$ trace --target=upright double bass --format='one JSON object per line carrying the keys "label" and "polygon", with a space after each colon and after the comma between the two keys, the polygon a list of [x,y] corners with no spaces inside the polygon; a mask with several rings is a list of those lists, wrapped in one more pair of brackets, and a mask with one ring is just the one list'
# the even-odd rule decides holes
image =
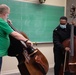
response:
{"label": "upright double bass", "polygon": [[[18,64],[18,68],[21,74],[22,75],[46,75],[48,71],[49,67],[48,61],[47,61],[46,57],[42,54],[38,48],[35,49],[35,48],[28,45],[22,41],[20,41],[16,39],[10,35],[9,38],[10,36],[10,47],[8,49],[8,54],[9,56],[13,56],[16,57],[19,63]],[[18,33],[22,34],[25,38],[29,39],[28,38],[25,33],[21,32]],[[11,27],[13,29],[16,31],[18,31],[14,28],[13,28],[12,24],[8,21],[8,23]]]}
{"label": "upright double bass", "polygon": [[[74,25],[71,25],[71,31],[70,36],[71,34],[70,38],[67,39],[62,43],[64,47],[70,47],[70,51],[65,51],[64,67],[63,65],[62,69],[64,71],[60,71],[60,75],[76,75],[76,36],[74,34]],[[73,4],[71,10],[70,9],[71,14],[70,14],[72,19],[74,20],[76,16],[75,10],[76,8]]]}

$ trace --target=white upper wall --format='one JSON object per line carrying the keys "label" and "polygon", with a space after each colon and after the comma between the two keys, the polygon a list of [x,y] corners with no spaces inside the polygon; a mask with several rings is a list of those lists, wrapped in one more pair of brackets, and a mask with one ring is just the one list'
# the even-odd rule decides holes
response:
{"label": "white upper wall", "polygon": [[66,0],[46,0],[46,2],[44,3],[51,5],[61,6],[65,6],[66,4]]}
{"label": "white upper wall", "polygon": [[[42,4],[44,4],[57,6],[63,6],[65,8],[64,11],[64,15],[66,15],[66,0],[46,0],[45,3]],[[14,0],[16,1],[29,2],[35,3],[39,3],[39,0]]]}
{"label": "white upper wall", "polygon": [[[46,4],[58,6],[66,6],[66,0],[46,0],[44,4]],[[36,3],[40,1],[38,0],[15,0],[17,1],[21,1],[26,2],[27,1],[28,2],[32,2]]]}

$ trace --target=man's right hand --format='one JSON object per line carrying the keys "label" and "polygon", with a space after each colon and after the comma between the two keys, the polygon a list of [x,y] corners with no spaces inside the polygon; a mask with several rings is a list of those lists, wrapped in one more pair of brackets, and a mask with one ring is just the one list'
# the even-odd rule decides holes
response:
{"label": "man's right hand", "polygon": [[26,43],[27,45],[32,46],[33,46],[33,44],[29,39]]}
{"label": "man's right hand", "polygon": [[66,52],[67,51],[70,51],[70,48],[69,47],[65,47]]}

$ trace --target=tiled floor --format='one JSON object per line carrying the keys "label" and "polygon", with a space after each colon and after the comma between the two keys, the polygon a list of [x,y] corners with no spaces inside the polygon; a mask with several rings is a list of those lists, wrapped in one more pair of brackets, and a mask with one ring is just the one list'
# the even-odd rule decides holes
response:
{"label": "tiled floor", "polygon": [[[53,73],[53,69],[49,69],[48,73],[46,74],[49,75],[55,75]],[[19,73],[15,73],[13,74],[8,74],[11,75],[21,75]]]}

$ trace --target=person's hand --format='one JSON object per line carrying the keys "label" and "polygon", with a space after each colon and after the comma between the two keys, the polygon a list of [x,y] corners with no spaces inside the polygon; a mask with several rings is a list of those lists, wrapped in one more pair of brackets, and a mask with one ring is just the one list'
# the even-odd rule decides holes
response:
{"label": "person's hand", "polygon": [[66,52],[67,51],[70,51],[70,48],[69,47],[65,47]]}
{"label": "person's hand", "polygon": [[31,46],[33,46],[33,44],[29,39],[26,43],[26,45]]}
{"label": "person's hand", "polygon": [[72,25],[76,26],[76,22],[74,21],[72,21],[71,24]]}

